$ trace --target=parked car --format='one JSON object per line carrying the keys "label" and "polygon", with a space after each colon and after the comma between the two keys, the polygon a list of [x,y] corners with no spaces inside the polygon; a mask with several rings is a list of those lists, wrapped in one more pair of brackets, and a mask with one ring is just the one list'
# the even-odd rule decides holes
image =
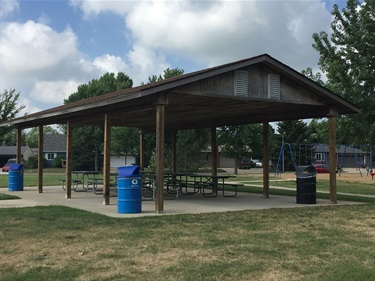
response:
{"label": "parked car", "polygon": [[241,169],[251,169],[249,168],[254,167],[254,164],[252,160],[250,159],[244,159],[240,161],[239,166],[238,168]]}
{"label": "parked car", "polygon": [[9,166],[10,165],[6,164],[2,167],[2,172],[9,172]]}
{"label": "parked car", "polygon": [[9,172],[9,164],[16,164],[17,162],[15,158],[10,158],[12,159],[8,159],[7,164],[5,164],[2,168],[2,172]]}
{"label": "parked car", "polygon": [[257,159],[254,159],[252,160],[254,165],[255,165],[256,168],[262,168],[262,162],[261,161]]}
{"label": "parked car", "polygon": [[314,166],[316,170],[317,173],[329,173],[329,169],[327,165],[325,164],[315,164]]}

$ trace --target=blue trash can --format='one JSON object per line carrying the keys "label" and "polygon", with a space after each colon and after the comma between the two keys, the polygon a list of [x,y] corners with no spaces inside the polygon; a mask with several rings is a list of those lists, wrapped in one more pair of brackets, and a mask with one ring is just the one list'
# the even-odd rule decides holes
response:
{"label": "blue trash can", "polygon": [[137,213],[141,213],[142,195],[142,178],[140,174],[140,166],[126,166],[124,167],[118,167],[118,174],[117,180],[118,184],[117,188],[118,198],[118,213],[125,214]]}
{"label": "blue trash can", "polygon": [[8,190],[11,191],[23,191],[23,164],[9,164],[8,184]]}

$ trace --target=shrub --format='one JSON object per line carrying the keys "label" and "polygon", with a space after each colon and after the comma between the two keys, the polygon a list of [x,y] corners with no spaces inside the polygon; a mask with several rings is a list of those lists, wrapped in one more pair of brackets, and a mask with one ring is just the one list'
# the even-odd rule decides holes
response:
{"label": "shrub", "polygon": [[[38,168],[38,156],[34,155],[35,156],[30,156],[26,162],[25,164],[25,168],[30,169],[34,169]],[[47,161],[44,157],[43,159],[43,167],[46,167],[47,165]]]}
{"label": "shrub", "polygon": [[65,159],[61,156],[58,156],[54,158],[53,161],[53,166],[58,168],[62,168],[62,160],[63,160]]}

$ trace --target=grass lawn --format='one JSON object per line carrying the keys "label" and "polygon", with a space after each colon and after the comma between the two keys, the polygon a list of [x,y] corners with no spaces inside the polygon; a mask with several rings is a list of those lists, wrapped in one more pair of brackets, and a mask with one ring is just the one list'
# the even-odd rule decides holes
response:
{"label": "grass lawn", "polygon": [[192,215],[159,216],[129,219],[118,219],[64,207],[40,207],[16,209],[0,209],[1,224],[0,233],[2,240],[0,248],[0,280],[164,280],[331,280],[375,280],[375,203],[362,205],[317,207],[293,209],[279,209]]}
{"label": "grass lawn", "polygon": [[[54,280],[217,280],[355,280],[375,280],[375,199],[369,198],[364,199],[339,195],[338,200],[355,200],[369,202],[363,205],[315,207],[292,209],[276,209],[192,215],[159,216],[127,219],[118,219],[60,206],[0,209],[0,280]],[[373,194],[371,187],[358,182],[343,181],[338,183],[338,190],[353,193],[365,192],[370,188],[369,194]],[[59,185],[64,173],[53,172],[44,174],[44,185]],[[24,175],[25,186],[37,186],[37,175],[28,171]],[[261,184],[261,175],[235,178],[250,184]],[[273,182],[271,177],[271,185],[295,188],[295,182],[286,180]],[[271,194],[295,195],[295,191],[271,188]],[[254,186],[243,186],[244,191],[261,193],[263,188]],[[328,190],[328,181],[318,180],[317,190]],[[8,176],[0,174],[0,187],[7,187]],[[329,197],[329,194],[317,193],[318,198]],[[10,199],[8,195],[0,194],[0,200]]]}

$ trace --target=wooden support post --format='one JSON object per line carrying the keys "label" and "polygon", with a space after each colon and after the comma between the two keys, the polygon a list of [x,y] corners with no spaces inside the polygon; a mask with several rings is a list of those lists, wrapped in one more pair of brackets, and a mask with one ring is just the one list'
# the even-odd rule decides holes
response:
{"label": "wooden support post", "polygon": [[43,150],[44,138],[43,129],[43,125],[40,125],[38,128],[38,192],[41,193],[43,192]]}
{"label": "wooden support post", "polygon": [[175,173],[176,173],[177,164],[176,160],[177,160],[176,152],[177,138],[177,133],[176,131],[172,131],[172,171],[170,172]]}
{"label": "wooden support post", "polygon": [[104,172],[103,170],[104,175],[103,184],[103,205],[109,205],[110,203],[110,166],[111,144],[111,122],[110,115],[106,113],[104,117]]}
{"label": "wooden support post", "polygon": [[72,125],[70,121],[67,122],[66,151],[66,198],[71,198],[72,177]]}
{"label": "wooden support post", "polygon": [[[211,130],[211,142],[212,160],[212,166],[211,164],[212,170],[212,174],[213,176],[217,176],[218,160],[218,153],[217,140],[216,127],[212,127]],[[216,193],[218,192],[217,187],[217,179],[213,179],[212,181],[214,185],[213,192]]]}
{"label": "wooden support post", "polygon": [[165,119],[165,104],[167,104],[166,95],[162,94],[158,96],[158,101],[156,107],[156,194],[155,205],[156,213],[160,214],[164,212],[164,141]]}
{"label": "wooden support post", "polygon": [[337,204],[337,196],[336,175],[336,117],[331,115],[328,119],[329,131],[329,159],[330,181],[330,199],[331,203],[336,204]]}
{"label": "wooden support post", "polygon": [[263,170],[263,195],[265,198],[269,198],[269,126],[268,122],[264,122],[263,125],[263,164],[262,162]]}
{"label": "wooden support post", "polygon": [[139,156],[140,166],[140,171],[144,171],[144,134],[143,130],[139,130],[139,134],[140,140],[139,138],[140,144]]}
{"label": "wooden support post", "polygon": [[19,127],[17,127],[17,131],[16,148],[16,163],[21,164],[21,159],[22,154],[21,156],[22,139],[22,129]]}

